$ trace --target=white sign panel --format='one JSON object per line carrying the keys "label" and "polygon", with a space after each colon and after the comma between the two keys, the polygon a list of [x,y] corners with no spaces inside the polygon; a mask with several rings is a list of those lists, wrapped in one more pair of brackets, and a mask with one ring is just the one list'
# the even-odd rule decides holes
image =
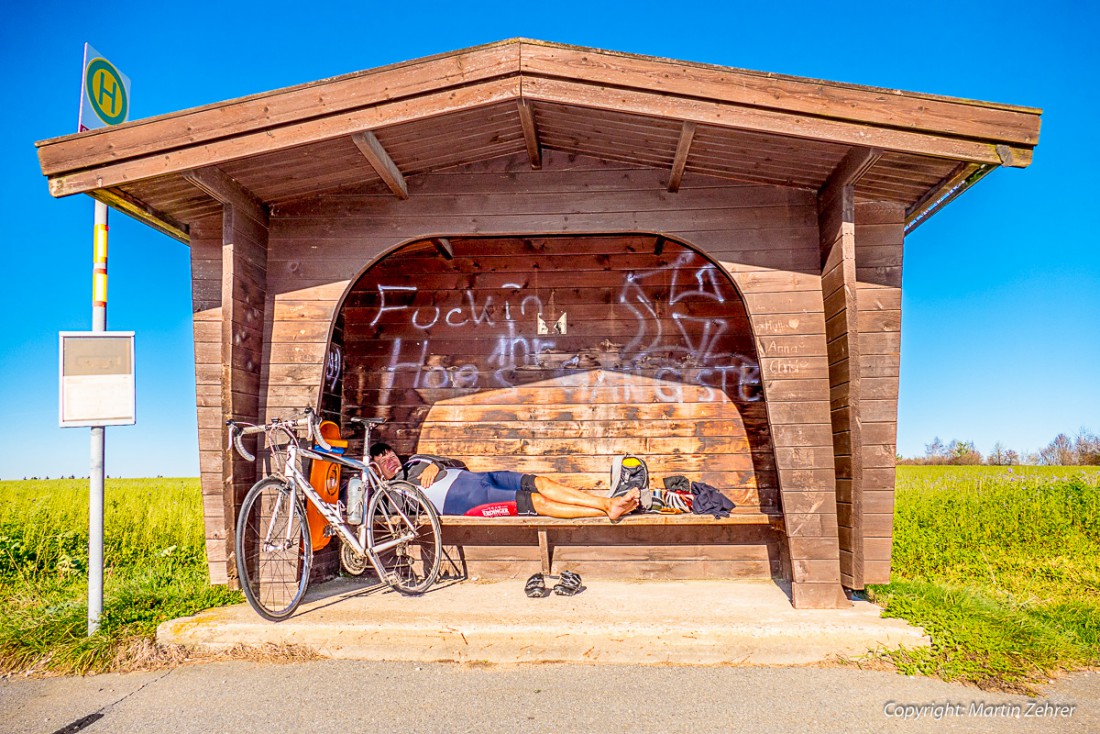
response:
{"label": "white sign panel", "polygon": [[130,425],[136,423],[134,361],[134,332],[60,332],[60,415],[60,427]]}
{"label": "white sign panel", "polygon": [[86,42],[84,52],[84,58],[78,131],[82,131],[120,124],[128,120],[130,109],[130,80]]}

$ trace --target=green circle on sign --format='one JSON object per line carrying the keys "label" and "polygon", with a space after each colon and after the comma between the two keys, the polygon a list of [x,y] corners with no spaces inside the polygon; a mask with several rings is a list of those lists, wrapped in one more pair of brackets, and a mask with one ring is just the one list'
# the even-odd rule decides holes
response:
{"label": "green circle on sign", "polygon": [[103,58],[95,58],[87,67],[85,81],[86,94],[96,115],[106,124],[114,125],[125,121],[128,113],[128,98],[122,77],[116,68]]}

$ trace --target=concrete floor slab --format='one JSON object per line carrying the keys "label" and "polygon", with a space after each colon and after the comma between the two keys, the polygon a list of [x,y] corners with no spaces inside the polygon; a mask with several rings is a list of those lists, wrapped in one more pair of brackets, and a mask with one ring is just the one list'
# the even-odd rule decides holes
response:
{"label": "concrete floor slab", "polygon": [[791,606],[787,589],[772,581],[631,581],[591,580],[585,592],[573,597],[527,598],[521,581],[443,582],[421,597],[405,597],[370,581],[339,579],[316,586],[293,617],[280,623],[266,622],[245,605],[208,610],[195,616],[166,622],[158,629],[158,641],[209,651],[225,650],[236,645],[300,645],[327,657],[379,661],[442,661],[502,663],[577,662],[628,664],[809,664],[837,655],[858,656],[876,649],[929,644],[922,631],[900,620],[881,618],[879,607],[862,600],[843,610],[796,610]]}

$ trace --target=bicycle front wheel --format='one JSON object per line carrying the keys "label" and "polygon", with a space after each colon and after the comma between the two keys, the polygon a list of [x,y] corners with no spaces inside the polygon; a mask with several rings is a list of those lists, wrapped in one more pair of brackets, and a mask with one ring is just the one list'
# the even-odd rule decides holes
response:
{"label": "bicycle front wheel", "polygon": [[281,479],[268,476],[250,489],[241,506],[235,539],[236,565],[241,586],[250,605],[261,617],[278,622],[290,616],[301,602],[307,589],[312,562],[312,547],[305,511],[293,488]]}
{"label": "bicycle front wheel", "polygon": [[392,481],[383,488],[374,492],[369,503],[366,517],[368,541],[367,547],[385,582],[403,594],[421,594],[436,581],[441,563],[442,547],[441,530],[438,515],[431,502],[418,487],[406,481]]}

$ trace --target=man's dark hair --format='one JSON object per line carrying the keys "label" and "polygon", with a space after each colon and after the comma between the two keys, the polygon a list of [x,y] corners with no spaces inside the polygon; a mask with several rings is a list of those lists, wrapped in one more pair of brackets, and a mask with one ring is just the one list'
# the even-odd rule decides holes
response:
{"label": "man's dark hair", "polygon": [[369,448],[369,455],[372,460],[385,453],[388,451],[392,451],[396,453],[392,447],[383,442],[376,442]]}

